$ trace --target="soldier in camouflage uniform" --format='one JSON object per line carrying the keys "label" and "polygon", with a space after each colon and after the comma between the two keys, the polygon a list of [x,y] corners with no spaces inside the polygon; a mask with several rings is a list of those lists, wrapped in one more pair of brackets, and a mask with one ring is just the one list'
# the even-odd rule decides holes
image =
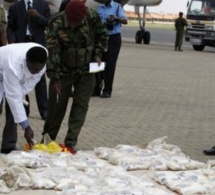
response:
{"label": "soldier in camouflage uniform", "polygon": [[175,46],[175,51],[182,51],[181,47],[183,42],[184,31],[184,27],[188,25],[186,20],[187,19],[183,18],[183,13],[181,12],[179,12],[179,18],[176,19],[175,22],[176,35]]}
{"label": "soldier in camouflage uniform", "polygon": [[64,142],[66,147],[70,148],[74,148],[77,143],[79,133],[84,123],[88,108],[88,104],[95,85],[95,75],[89,72],[89,62],[93,61],[100,63],[102,55],[107,50],[108,44],[108,39],[107,30],[96,11],[89,9],[79,0],[73,0],[68,3],[65,10],[57,15],[50,23],[47,33],[47,47],[50,53],[49,60],[47,64],[47,74],[50,79],[48,107],[47,119],[44,125],[44,130],[43,134],[48,133],[51,139],[55,140],[66,111],[70,93],[71,87],[73,84],[74,90],[73,101],[69,118],[69,128]]}

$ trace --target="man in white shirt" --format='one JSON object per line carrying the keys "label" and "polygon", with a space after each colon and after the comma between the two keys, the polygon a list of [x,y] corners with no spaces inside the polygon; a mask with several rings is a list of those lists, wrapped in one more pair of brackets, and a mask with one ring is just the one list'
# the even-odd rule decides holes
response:
{"label": "man in white shirt", "polygon": [[[10,108],[8,112],[12,112],[13,117],[15,123],[19,123],[25,131],[24,135],[28,144],[31,146],[33,145],[32,139],[34,135],[24,109],[23,100],[24,96],[34,89],[35,86],[39,81],[46,70],[45,64],[48,56],[48,52],[45,47],[39,44],[35,43],[19,43],[15,44],[11,44],[0,48],[0,102],[4,95],[6,99]],[[17,135],[16,128],[12,128],[3,131],[2,145],[1,150],[2,153],[8,153],[16,149]],[[6,113],[6,123],[8,114]]]}

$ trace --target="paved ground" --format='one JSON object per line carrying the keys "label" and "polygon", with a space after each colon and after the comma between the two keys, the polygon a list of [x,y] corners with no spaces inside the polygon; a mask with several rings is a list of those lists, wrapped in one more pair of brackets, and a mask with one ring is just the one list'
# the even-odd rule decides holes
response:
{"label": "paved ground", "polygon": [[[202,155],[202,150],[210,147],[215,144],[215,65],[214,60],[215,54],[215,50],[211,50],[204,52],[195,52],[190,48],[185,48],[183,52],[174,52],[171,45],[162,45],[152,44],[147,46],[134,44],[133,41],[127,39],[123,43],[118,63],[113,94],[110,99],[92,98],[86,121],[79,138],[78,149],[88,150],[98,146],[114,147],[118,144],[128,144],[133,145],[146,143],[161,136],[167,135],[169,139],[169,143],[178,145],[186,153],[193,159],[205,162],[210,157]],[[35,140],[40,140],[44,122],[40,119],[37,108],[35,104],[35,95],[31,92],[31,111],[30,118],[32,127],[35,131]],[[69,110],[72,102],[72,97],[68,106],[68,110],[60,130],[57,141],[58,143],[62,143],[67,130],[67,122]],[[23,135],[23,131],[19,128],[19,134],[18,147],[22,147],[25,142]],[[4,114],[0,116],[0,128],[2,132],[4,120]],[[215,159],[214,156],[209,159]]]}

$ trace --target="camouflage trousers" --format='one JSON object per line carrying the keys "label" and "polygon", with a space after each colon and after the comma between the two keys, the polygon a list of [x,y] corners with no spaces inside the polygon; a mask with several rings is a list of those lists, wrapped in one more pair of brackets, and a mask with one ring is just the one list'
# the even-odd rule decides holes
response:
{"label": "camouflage trousers", "polygon": [[51,139],[55,140],[59,131],[60,127],[65,115],[68,104],[69,99],[72,86],[74,87],[73,100],[70,110],[69,120],[68,125],[68,130],[64,142],[65,145],[70,146],[75,146],[77,143],[79,134],[83,125],[85,121],[86,115],[87,114],[89,101],[93,91],[95,84],[95,74],[86,74],[85,76],[81,75],[77,77],[77,76],[73,78],[69,77],[64,77],[60,79],[61,85],[61,92],[58,99],[53,87],[54,82],[51,79],[49,86],[49,91],[48,108],[46,121],[45,121],[43,134],[48,133]]}

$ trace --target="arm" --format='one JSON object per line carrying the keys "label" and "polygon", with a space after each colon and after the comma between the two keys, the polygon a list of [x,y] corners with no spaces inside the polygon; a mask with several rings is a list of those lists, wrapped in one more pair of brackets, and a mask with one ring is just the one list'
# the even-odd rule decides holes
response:
{"label": "arm", "polygon": [[[14,121],[17,123],[21,123],[27,120],[27,118],[23,104],[23,96],[22,89],[20,84],[19,79],[15,73],[9,68],[3,72],[3,77],[4,79],[3,84],[5,91],[5,96],[7,100],[14,118]],[[24,124],[23,128],[26,128],[29,123],[25,126]]]}
{"label": "arm", "polygon": [[[33,9],[28,10],[28,15],[31,16],[36,17],[38,24],[45,27],[48,26],[49,20],[51,13],[50,15],[50,10],[49,6],[47,2],[41,2],[41,6],[43,6],[43,9],[41,9],[42,11],[40,12],[39,10]],[[43,3],[45,4],[42,4]]]}
{"label": "arm", "polygon": [[128,24],[127,18],[124,11],[121,6],[120,4],[118,10],[115,20],[115,21],[120,23],[123,24]]}
{"label": "arm", "polygon": [[16,15],[16,8],[15,10],[16,6],[15,8],[13,4],[12,6],[10,6],[8,13],[7,31],[7,35],[8,43],[15,43],[16,41],[15,34],[14,32],[16,28],[16,21],[15,23],[16,19],[15,21]]}
{"label": "arm", "polygon": [[97,57],[102,58],[102,54],[107,51],[108,47],[108,36],[107,31],[108,33],[106,26],[102,21],[100,17],[97,12],[93,12],[94,16],[93,24],[95,31],[95,54],[94,59],[96,60]]}

